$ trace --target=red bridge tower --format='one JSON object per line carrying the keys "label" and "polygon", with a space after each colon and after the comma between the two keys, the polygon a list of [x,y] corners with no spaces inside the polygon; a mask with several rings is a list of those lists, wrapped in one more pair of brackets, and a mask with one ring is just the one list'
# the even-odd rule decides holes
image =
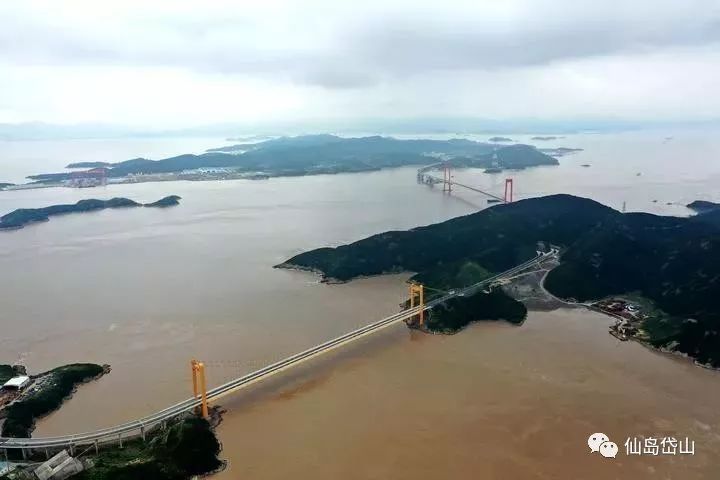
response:
{"label": "red bridge tower", "polygon": [[513,200],[513,179],[511,178],[506,178],[505,183],[504,199],[505,203],[511,203]]}

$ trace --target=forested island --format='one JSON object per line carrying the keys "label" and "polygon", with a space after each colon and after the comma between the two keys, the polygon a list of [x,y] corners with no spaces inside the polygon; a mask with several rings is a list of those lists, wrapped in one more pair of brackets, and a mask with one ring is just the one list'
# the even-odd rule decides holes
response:
{"label": "forested island", "polygon": [[437,288],[458,287],[479,281],[490,273],[503,271],[534,256],[539,241],[564,247],[560,265],[548,274],[544,287],[560,298],[584,301],[635,292],[653,303],[665,314],[662,318],[648,320],[643,333],[646,341],[652,345],[684,353],[704,364],[720,367],[720,305],[715,301],[720,295],[720,210],[688,218],[667,217],[641,213],[621,213],[592,200],[566,195],[552,195],[492,207],[477,213],[406,231],[390,231],[334,248],[322,248],[297,255],[277,267],[306,269],[321,273],[327,279],[345,281],[362,276],[404,271],[417,272],[413,279]]}
{"label": "forested island", "polygon": [[711,202],[711,201],[696,200],[686,205],[686,207],[694,211],[699,214],[708,213],[720,209],[720,203]]}
{"label": "forested island", "polygon": [[142,204],[129,199],[120,197],[107,200],[101,200],[93,199],[81,200],[74,204],[65,204],[33,209],[19,209],[0,217],[0,230],[7,229],[19,229],[30,223],[49,221],[49,217],[58,215],[96,211],[107,209],[140,207],[161,208],[178,205],[181,197],[173,195],[164,198],[152,203]]}
{"label": "forested island", "polygon": [[10,183],[6,183],[0,182],[0,190],[3,190],[7,188],[8,187],[14,186],[14,184]]}
{"label": "forested island", "polygon": [[[36,419],[46,415],[58,409],[80,384],[98,378],[109,371],[109,366],[104,366],[86,363],[66,365],[31,377],[32,385],[19,392],[2,392],[0,414],[3,418],[1,437],[29,437],[33,431]],[[5,365],[0,365],[0,381],[4,382],[16,375],[25,375],[24,367]],[[6,398],[9,394],[13,398]]]}
{"label": "forested island", "polygon": [[500,148],[492,152],[471,157],[457,157],[452,159],[452,165],[457,168],[471,167],[472,168],[493,168],[517,170],[531,167],[547,165],[559,165],[558,160],[548,153],[539,150],[532,146],[520,144],[516,144]]}
{"label": "forested island", "polygon": [[[155,480],[184,480],[219,470],[224,465],[219,459],[220,445],[213,430],[220,420],[220,411],[213,407],[209,421],[190,414],[170,422],[167,427],[150,432],[146,441],[139,439],[127,439],[120,447],[112,446],[101,447],[98,453],[85,451],[83,457],[77,457],[82,463],[85,470],[73,478],[84,480],[109,480],[151,478]],[[0,415],[3,437],[25,438],[31,436],[36,420],[58,409],[72,394],[79,385],[97,379],[110,371],[110,366],[87,363],[68,364],[43,373],[30,376],[30,383],[21,390],[0,390]],[[1,478],[35,478],[31,471],[38,465],[35,460],[46,461],[45,451],[25,451],[31,458],[26,469],[21,468]],[[0,385],[17,375],[27,375],[25,367],[17,365],[0,365]],[[12,459],[23,459],[20,450],[10,450],[7,455]]]}
{"label": "forested island", "polygon": [[[439,140],[401,140],[390,137],[375,136],[358,138],[344,138],[331,135],[307,135],[295,137],[283,137],[260,142],[239,144],[211,149],[200,155],[188,154],[157,160],[138,158],[116,163],[98,162],[70,163],[67,168],[105,168],[109,179],[126,179],[132,176],[132,181],[152,181],[175,176],[180,178],[197,179],[198,170],[203,170],[203,175],[221,178],[244,178],[243,175],[262,174],[266,176],[290,176],[372,171],[381,169],[413,165],[428,165],[443,159],[457,160],[460,166],[490,167],[493,163],[493,153],[497,154],[504,168],[522,168],[539,165],[558,165],[557,159],[528,145],[514,145],[506,146],[463,139]],[[28,179],[45,184],[55,184],[72,179],[72,172],[34,174]]]}
{"label": "forested island", "polygon": [[524,304],[507,295],[501,288],[497,287],[488,292],[479,292],[469,296],[461,296],[455,297],[435,307],[427,314],[428,318],[426,327],[430,332],[456,333],[473,321],[486,320],[504,320],[514,324],[521,324],[527,316],[527,309]]}
{"label": "forested island", "polygon": [[543,148],[537,149],[541,152],[555,157],[561,157],[573,154],[584,150],[581,148],[575,148],[559,147],[557,148]]}

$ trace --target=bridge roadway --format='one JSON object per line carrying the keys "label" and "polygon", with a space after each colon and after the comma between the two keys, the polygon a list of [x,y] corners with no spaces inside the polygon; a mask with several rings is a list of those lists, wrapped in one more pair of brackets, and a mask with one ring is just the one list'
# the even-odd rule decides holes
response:
{"label": "bridge roadway", "polygon": [[[445,164],[445,162],[439,162],[433,164],[424,166],[417,170],[417,174],[419,181],[426,183],[423,178],[427,177],[433,181],[431,182],[437,184],[441,183],[445,183],[445,180],[435,176],[425,173],[437,168]],[[477,188],[460,183],[450,179],[449,184],[452,185],[461,187],[488,196],[503,203],[507,202],[504,198],[489,192],[484,191]]]}
{"label": "bridge roadway", "polygon": [[[460,183],[451,180],[447,183],[454,186],[457,186],[473,191],[480,193],[499,201],[499,202],[506,203],[506,200],[503,198],[494,194],[481,190],[477,188]],[[425,176],[432,178],[435,182],[439,183],[443,183],[445,181],[435,176],[425,174]]]}
{"label": "bridge roadway", "polygon": [[[116,426],[91,432],[51,437],[25,438],[14,438],[0,437],[0,450],[21,449],[25,455],[28,451],[38,450],[47,452],[67,448],[72,451],[76,447],[93,445],[97,448],[102,445],[118,443],[131,438],[144,437],[151,429],[164,428],[166,422],[199,406],[200,399],[190,398],[146,417]],[[420,312],[420,306],[400,312],[291,356],[253,372],[211,389],[207,391],[208,401],[214,401],[308,360],[376,332],[400,321],[413,317]],[[466,295],[488,286],[506,277],[511,276],[557,255],[557,250],[553,249],[549,252],[543,253],[506,271],[465,288],[455,290],[424,305],[423,310],[427,310],[454,297]]]}

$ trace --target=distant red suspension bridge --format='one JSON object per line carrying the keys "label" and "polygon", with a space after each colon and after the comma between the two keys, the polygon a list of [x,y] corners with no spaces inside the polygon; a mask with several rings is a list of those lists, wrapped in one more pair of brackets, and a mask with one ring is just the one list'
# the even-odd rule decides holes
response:
{"label": "distant red suspension bridge", "polygon": [[[512,178],[506,178],[505,183],[504,196],[502,197],[475,187],[460,183],[455,181],[452,173],[451,164],[448,162],[441,162],[423,167],[418,170],[417,177],[419,182],[431,185],[438,184],[442,184],[444,193],[450,194],[454,186],[464,188],[487,196],[494,200],[504,203],[510,203],[513,201],[514,187]],[[443,178],[437,177],[426,172],[442,168],[443,174]]]}

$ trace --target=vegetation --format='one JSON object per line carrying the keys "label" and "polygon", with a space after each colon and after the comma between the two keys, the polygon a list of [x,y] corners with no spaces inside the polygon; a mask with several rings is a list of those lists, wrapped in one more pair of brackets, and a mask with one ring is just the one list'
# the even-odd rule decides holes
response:
{"label": "vegetation", "polygon": [[720,223],[715,213],[707,213],[697,217],[687,218],[662,217],[646,214],[613,215],[577,240],[562,257],[562,264],[548,275],[545,285],[553,293],[562,297],[587,300],[634,291],[653,301],[658,308],[670,316],[659,324],[650,323],[647,327],[650,342],[656,346],[672,347],[695,358],[700,362],[720,366],[720,306],[716,301],[720,292]]}
{"label": "vegetation", "polygon": [[6,382],[10,379],[16,376],[25,374],[25,370],[24,367],[4,364],[0,364],[0,386]]}
{"label": "vegetation", "polygon": [[720,204],[713,202],[700,200],[696,200],[685,206],[699,214],[706,213],[720,209]]}
{"label": "vegetation", "polygon": [[720,210],[688,218],[667,217],[638,213],[623,214],[591,200],[565,195],[555,195],[495,206],[474,214],[437,224],[405,231],[388,232],[335,248],[322,248],[297,255],[278,267],[296,267],[320,271],[325,277],[346,280],[360,276],[402,271],[418,272],[416,279],[430,281],[437,279],[442,284],[457,277],[458,266],[470,263],[489,272],[500,272],[532,257],[539,241],[566,247],[561,264],[548,275],[544,286],[555,295],[582,301],[635,292],[650,300],[670,316],[662,325],[649,325],[648,332],[654,345],[675,348],[705,363],[720,366],[720,305],[716,300],[720,295]]}
{"label": "vegetation", "polygon": [[[491,276],[490,272],[476,262],[465,260],[461,261],[446,263],[427,270],[421,273],[414,275],[411,280],[436,289],[446,291],[450,289],[469,286],[479,282]],[[428,298],[431,298],[433,292],[429,292]]]}
{"label": "vegetation", "polygon": [[[229,168],[243,172],[264,172],[275,176],[303,175],[329,173],[369,171],[385,168],[409,165],[423,165],[437,161],[430,155],[442,155],[447,158],[457,158],[467,165],[486,167],[492,163],[491,155],[497,148],[497,153],[508,168],[521,168],[534,165],[549,165],[558,164],[556,160],[527,145],[515,145],[500,148],[496,145],[463,139],[441,140],[398,140],[393,138],[376,136],[359,138],[342,138],[331,135],[309,135],[296,137],[285,137],[252,144],[241,144],[213,149],[202,155],[187,154],[155,161],[139,158],[107,165],[110,177],[122,177],[131,174],[150,174],[171,173],[200,168]],[[41,182],[57,182],[70,178],[70,173],[36,174],[27,178]],[[91,164],[70,164],[74,166]]]}
{"label": "vegetation", "polygon": [[45,221],[49,221],[50,216],[72,213],[77,213],[95,211],[111,208],[144,207],[166,207],[178,204],[181,197],[173,195],[164,198],[156,202],[144,205],[126,198],[114,198],[105,201],[103,200],[91,199],[78,201],[76,204],[66,204],[34,209],[19,209],[0,217],[0,230],[5,229],[14,229],[21,228],[30,223]]}
{"label": "vegetation", "polygon": [[529,145],[518,144],[504,147],[493,152],[480,155],[473,157],[466,157],[453,159],[453,165],[460,167],[475,167],[479,168],[494,167],[513,169],[520,169],[534,166],[549,165],[558,165],[557,159]]}
{"label": "vegetation", "polygon": [[459,331],[473,321],[486,320],[505,320],[515,324],[520,324],[526,318],[527,310],[524,304],[510,297],[500,288],[495,288],[488,293],[480,292],[473,295],[464,297],[456,297],[435,307],[430,311],[427,323],[427,328],[432,331],[437,331],[445,333],[453,333]]}
{"label": "vegetation", "polygon": [[559,147],[557,148],[543,148],[537,149],[542,153],[556,157],[560,157],[572,154],[579,152],[584,150],[581,148],[573,148]]}
{"label": "vegetation", "polygon": [[536,141],[546,141],[555,140],[564,137],[552,136],[534,136],[530,139]]}
{"label": "vegetation", "polygon": [[11,183],[4,183],[0,182],[0,190],[3,190],[8,187],[13,186],[15,185]]}
{"label": "vegetation", "polygon": [[492,137],[487,141],[496,143],[507,142],[513,142],[513,140],[512,139],[507,137],[495,136],[496,137]]}
{"label": "vegetation", "polygon": [[135,441],[125,445],[123,449],[112,449],[103,451],[95,459],[95,466],[75,477],[79,480],[136,480],[141,479],[164,480],[182,480],[212,472],[218,469],[222,464],[218,457],[220,445],[207,421],[201,418],[190,417],[151,437],[150,442]]}
{"label": "vegetation", "polygon": [[111,166],[112,164],[107,162],[95,161],[89,162],[81,162],[71,163],[65,167],[69,169],[90,168],[99,168]]}
{"label": "vegetation", "polygon": [[179,201],[182,197],[175,195],[171,195],[152,203],[144,204],[145,207],[153,207],[164,208],[179,205]]}
{"label": "vegetation", "polygon": [[14,371],[11,365],[0,365],[0,383],[4,383],[14,376]]}
{"label": "vegetation", "polygon": [[325,277],[345,281],[360,276],[406,271],[416,272],[421,275],[439,275],[448,268],[452,269],[465,262],[471,262],[490,272],[501,272],[535,256],[538,241],[545,241],[560,245],[569,245],[604,218],[619,213],[594,201],[566,195],[554,195],[546,197],[493,206],[477,213],[452,219],[442,223],[403,231],[385,232],[338,248],[322,248],[297,255],[278,266],[313,269],[322,272]]}
{"label": "vegetation", "polygon": [[5,408],[6,418],[2,426],[2,437],[29,437],[34,427],[35,420],[59,408],[65,399],[71,394],[78,384],[85,382],[104,373],[105,367],[94,364],[72,364],[56,368],[43,375],[44,378],[37,382],[43,382],[41,388],[36,392],[32,392]]}

